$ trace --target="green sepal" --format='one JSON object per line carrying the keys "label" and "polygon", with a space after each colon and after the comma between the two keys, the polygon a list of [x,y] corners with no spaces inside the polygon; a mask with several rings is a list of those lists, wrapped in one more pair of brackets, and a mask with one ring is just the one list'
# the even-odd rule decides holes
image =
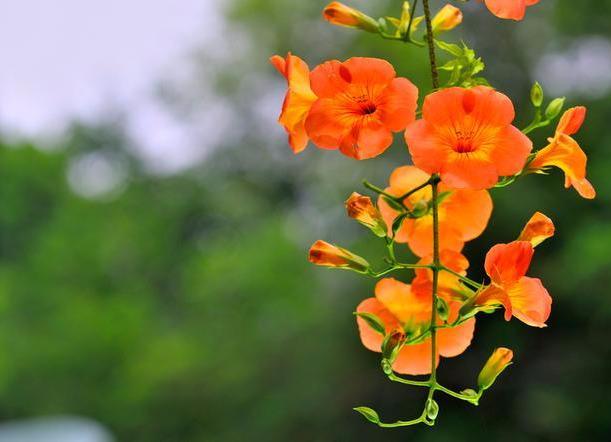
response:
{"label": "green sepal", "polygon": [[386,335],[385,327],[382,321],[379,317],[374,314],[366,312],[354,312],[354,316],[355,315],[361,318],[375,331],[380,334],[384,336]]}

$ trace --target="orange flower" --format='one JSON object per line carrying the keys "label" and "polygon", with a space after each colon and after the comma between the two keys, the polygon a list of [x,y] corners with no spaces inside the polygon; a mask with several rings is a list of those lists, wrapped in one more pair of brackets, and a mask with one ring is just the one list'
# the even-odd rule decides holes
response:
{"label": "orange flower", "polygon": [[345,204],[347,210],[348,216],[356,220],[371,230],[375,234],[380,237],[385,237],[387,233],[387,227],[378,209],[373,204],[370,197],[361,195],[357,192],[353,192]]}
{"label": "orange flower", "polygon": [[358,159],[365,159],[374,157],[385,151],[393,141],[392,132],[401,131],[415,119],[418,90],[408,79],[396,78],[394,68],[386,61],[380,59],[355,57],[342,62],[335,60],[326,62],[315,68],[310,75],[312,89],[319,98],[313,105],[305,122],[305,127],[308,135],[317,146],[327,149],[338,149],[346,155]]}
{"label": "orange flower", "polygon": [[[418,328],[425,329],[431,317],[431,292],[424,296],[414,293],[409,285],[391,278],[385,278],[378,282],[375,289],[375,297],[368,298],[361,302],[357,308],[357,312],[370,313],[380,318],[384,324],[387,333],[408,329],[413,330]],[[418,343],[402,346],[392,366],[394,372],[413,375],[428,374],[431,370],[431,346],[430,337]],[[475,321],[473,318],[456,327],[437,330],[437,363],[440,356],[449,357],[459,356],[469,346],[474,333]],[[356,317],[362,343],[368,349],[380,353],[383,340],[383,336],[377,332],[362,318]],[[452,312],[459,307],[453,302],[450,306]]]}
{"label": "orange flower", "polygon": [[441,90],[426,96],[423,107],[423,118],[408,126],[405,133],[405,138],[415,166],[429,173],[439,173],[443,182],[452,187],[459,189],[484,189],[492,187],[497,183],[499,176],[511,176],[521,171],[532,148],[532,143],[522,132],[511,124],[515,115],[513,105],[508,97],[488,87],[479,86],[469,89],[455,87]]}
{"label": "orange flower", "polygon": [[285,129],[289,135],[289,143],[295,154],[302,151],[307,147],[308,139],[304,126],[305,120],[310,108],[317,98],[310,86],[309,74],[310,74],[309,68],[305,62],[300,58],[288,53],[285,59],[277,55],[271,56],[270,61],[276,68],[287,80],[288,88],[284,101],[281,114],[278,121]]}
{"label": "orange flower", "polygon": [[567,110],[561,118],[557,127],[554,137],[548,139],[550,144],[546,147],[537,152],[535,158],[529,165],[529,170],[544,170],[546,167],[553,166],[560,168],[565,174],[565,188],[573,186],[581,196],[588,199],[592,199],[596,196],[596,192],[592,185],[586,178],[586,169],[587,157],[579,145],[571,136],[579,130],[585,119],[586,113],[586,108],[582,106],[578,106]]}
{"label": "orange flower", "polygon": [[555,227],[551,219],[545,215],[539,212],[536,212],[527,223],[517,240],[520,241],[527,241],[531,243],[533,247],[535,247],[548,238],[553,236],[555,232]]}
{"label": "orange flower", "polygon": [[442,32],[448,31],[453,29],[459,25],[462,22],[463,16],[462,12],[457,8],[450,4],[447,4],[433,17],[432,22],[433,32],[436,34]]}
{"label": "orange flower", "polygon": [[502,348],[497,348],[489,358],[479,374],[477,380],[480,391],[488,389],[494,382],[500,373],[505,370],[506,367],[510,365],[513,358],[513,351],[509,349],[501,347]]}
{"label": "orange flower", "polygon": [[338,268],[345,268],[361,272],[366,272],[369,267],[369,263],[363,258],[345,249],[318,239],[311,247],[309,253],[309,261],[317,265]]}
{"label": "orange flower", "polygon": [[[439,217],[440,249],[460,251],[466,242],[479,236],[486,227],[492,211],[492,200],[486,190],[453,190],[443,183],[439,183],[440,194],[444,196],[439,206]],[[412,251],[417,255],[422,257],[432,253],[433,224],[432,213],[429,209],[429,203],[432,198],[431,188],[428,186],[404,198],[404,204],[413,211],[425,212],[423,216],[414,219],[406,218],[395,236],[395,241],[408,244]],[[414,166],[403,166],[394,170],[390,177],[390,186],[385,191],[391,195],[400,196],[428,180],[431,176]],[[392,208],[380,197],[378,201],[378,206],[387,225],[391,226],[399,213]]]}
{"label": "orange flower", "polygon": [[353,28],[361,29],[370,32],[378,32],[379,30],[378,23],[373,18],[368,16],[362,12],[336,1],[334,1],[326,6],[323,11],[323,17],[332,24]]}
{"label": "orange flower", "polygon": [[524,276],[529,268],[534,251],[533,245],[526,241],[515,241],[508,244],[498,244],[491,248],[486,257],[485,264],[486,272],[491,279],[491,284],[478,294],[475,300],[475,305],[503,305],[505,309],[505,320],[511,319],[512,315],[528,325],[539,327],[546,327],[545,323],[550,314],[552,300],[549,294],[539,279]]}
{"label": "orange flower", "polygon": [[531,6],[539,2],[539,0],[484,0],[487,7],[497,17],[505,19],[512,19],[518,21],[523,19],[524,17],[527,6]]}

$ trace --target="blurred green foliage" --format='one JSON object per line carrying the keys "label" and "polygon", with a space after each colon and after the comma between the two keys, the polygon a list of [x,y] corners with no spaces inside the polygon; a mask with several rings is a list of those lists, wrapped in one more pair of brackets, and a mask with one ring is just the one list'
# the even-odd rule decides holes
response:
{"label": "blurred green foliage", "polygon": [[[377,356],[360,347],[352,312],[357,303],[371,293],[373,282],[355,275],[310,267],[305,258],[307,246],[319,237],[339,242],[376,261],[383,246],[343,216],[342,200],[366,178],[383,185],[391,169],[409,161],[401,142],[381,158],[361,163],[312,148],[296,158],[289,150],[279,127],[271,140],[268,128],[279,110],[283,81],[267,64],[267,56],[291,50],[315,64],[326,58],[362,55],[387,58],[426,92],[428,85],[425,52],[322,23],[319,16],[324,1],[290,2],[278,0],[233,0],[225,5],[236,56],[217,64],[212,80],[235,111],[242,131],[197,167],[170,177],[151,176],[133,156],[119,125],[74,126],[61,149],[48,151],[24,143],[0,145],[0,341],[4,350],[0,363],[0,415],[3,420],[50,414],[78,414],[98,419],[124,441],[313,441],[368,440],[471,441],[608,440],[611,427],[607,412],[610,387],[611,255],[609,156],[611,103],[608,96],[583,103],[590,109],[588,122],[578,137],[590,156],[590,175],[600,194],[594,202],[581,200],[572,190],[564,190],[559,172],[546,178],[530,176],[505,190],[494,190],[495,210],[488,232],[465,248],[475,278],[481,278],[481,260],[490,244],[512,240],[535,209],[550,215],[557,224],[557,236],[539,249],[531,274],[543,277],[555,300],[548,329],[537,330],[494,316],[479,321],[475,342],[463,357],[444,361],[439,374],[447,385],[458,388],[472,386],[478,370],[494,347],[502,345],[515,349],[516,360],[476,408],[440,396],[441,411],[437,427],[381,431],[350,410],[356,405],[371,405],[387,419],[408,418],[419,412],[422,392],[389,383],[379,369]],[[522,24],[500,22],[470,3],[462,33],[453,36],[467,40],[488,63],[487,76],[495,86],[509,93],[521,109],[520,124],[529,121],[528,94],[533,53],[594,33],[608,37],[611,2],[545,2]],[[89,201],[73,194],[65,178],[71,160],[84,152],[110,150],[121,155],[129,171],[129,182],[119,196]],[[273,114],[269,114],[258,91],[243,95],[253,77],[278,93]],[[374,16],[398,12],[400,2],[361,2],[353,2]],[[545,141],[545,130],[534,135],[539,145]]]}

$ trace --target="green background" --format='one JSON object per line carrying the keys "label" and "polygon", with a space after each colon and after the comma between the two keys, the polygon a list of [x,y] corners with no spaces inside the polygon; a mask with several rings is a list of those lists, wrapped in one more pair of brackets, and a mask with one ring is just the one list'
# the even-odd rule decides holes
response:
{"label": "green background", "polygon": [[[482,258],[491,244],[513,240],[533,211],[540,210],[556,221],[557,235],[539,248],[529,275],[541,277],[555,300],[548,329],[532,329],[515,320],[507,324],[499,313],[479,319],[473,344],[461,357],[442,361],[439,374],[443,383],[457,389],[473,385],[481,365],[495,346],[514,348],[515,361],[476,407],[439,395],[440,412],[436,426],[381,431],[351,410],[363,404],[378,410],[386,421],[419,415],[425,391],[390,383],[380,370],[378,356],[361,347],[352,313],[359,301],[371,295],[374,282],[359,275],[316,268],[306,261],[307,247],[319,237],[341,244],[378,263],[384,246],[343,214],[343,200],[366,178],[383,186],[392,168],[410,162],[402,140],[377,159],[359,162],[310,146],[301,156],[292,155],[281,127],[273,125],[279,111],[285,82],[266,61],[271,54],[293,51],[313,66],[327,59],[370,56],[388,59],[425,94],[430,85],[425,51],[325,23],[319,18],[324,1],[230,0],[224,6],[229,25],[225,35],[231,51],[219,58],[199,53],[207,77],[233,111],[235,129],[206,161],[172,177],[149,174],[132,154],[120,121],[110,118],[96,124],[75,122],[59,148],[0,140],[0,375],[0,419],[5,420],[59,414],[77,414],[99,420],[122,441],[333,441],[388,440],[601,441],[610,439],[611,296],[610,152],[611,99],[603,93],[594,98],[568,97],[568,104],[589,106],[588,121],[577,137],[589,156],[589,176],[599,192],[591,202],[562,187],[562,174],[555,170],[549,177],[529,176],[506,189],[492,191],[496,206],[487,232],[465,247],[474,279],[482,278]],[[532,116],[527,97],[539,53],[567,49],[576,41],[594,35],[610,39],[611,1],[578,2],[543,0],[522,23],[499,21],[473,0],[466,9],[463,27],[447,36],[452,42],[464,38],[487,62],[486,76],[494,86],[511,96],[518,110],[517,125],[524,127]],[[88,152],[109,153],[120,159],[129,172],[129,184],[119,193],[105,199],[87,200],[72,193],[65,178],[69,161]],[[399,14],[401,1],[353,2],[374,16]],[[534,132],[535,145],[542,146],[551,129]],[[239,41],[255,41],[246,53]],[[205,110],[206,102],[192,104]]]}

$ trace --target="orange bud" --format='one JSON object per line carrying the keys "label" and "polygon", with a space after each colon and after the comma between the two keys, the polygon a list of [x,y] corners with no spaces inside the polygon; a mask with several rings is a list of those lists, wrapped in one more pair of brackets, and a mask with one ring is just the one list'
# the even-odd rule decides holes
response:
{"label": "orange bud", "polygon": [[311,247],[309,253],[309,261],[317,265],[338,268],[344,268],[364,273],[369,269],[369,263],[363,258],[345,249],[318,239]]}
{"label": "orange bud", "polygon": [[385,237],[387,234],[387,227],[380,212],[373,204],[370,197],[361,195],[354,191],[345,203],[348,216],[356,220],[371,230],[376,235],[380,237]]}
{"label": "orange bud", "polygon": [[527,223],[519,236],[518,241],[527,241],[531,243],[534,248],[548,238],[553,236],[555,232],[555,227],[551,219],[545,215],[539,212],[536,212]]}
{"label": "orange bud", "polygon": [[459,25],[462,22],[463,16],[462,12],[457,8],[450,4],[446,4],[434,17],[432,20],[433,33],[438,33],[448,31],[453,29]]}
{"label": "orange bud", "polygon": [[501,372],[509,365],[510,365],[513,357],[513,352],[509,349],[501,347],[496,349],[489,358],[479,374],[477,382],[480,390],[481,391],[485,390],[490,387]]}
{"label": "orange bud", "polygon": [[323,11],[323,17],[332,24],[353,28],[360,29],[370,32],[377,33],[379,32],[379,26],[375,19],[353,8],[347,6],[339,2],[335,1],[326,6]]}

